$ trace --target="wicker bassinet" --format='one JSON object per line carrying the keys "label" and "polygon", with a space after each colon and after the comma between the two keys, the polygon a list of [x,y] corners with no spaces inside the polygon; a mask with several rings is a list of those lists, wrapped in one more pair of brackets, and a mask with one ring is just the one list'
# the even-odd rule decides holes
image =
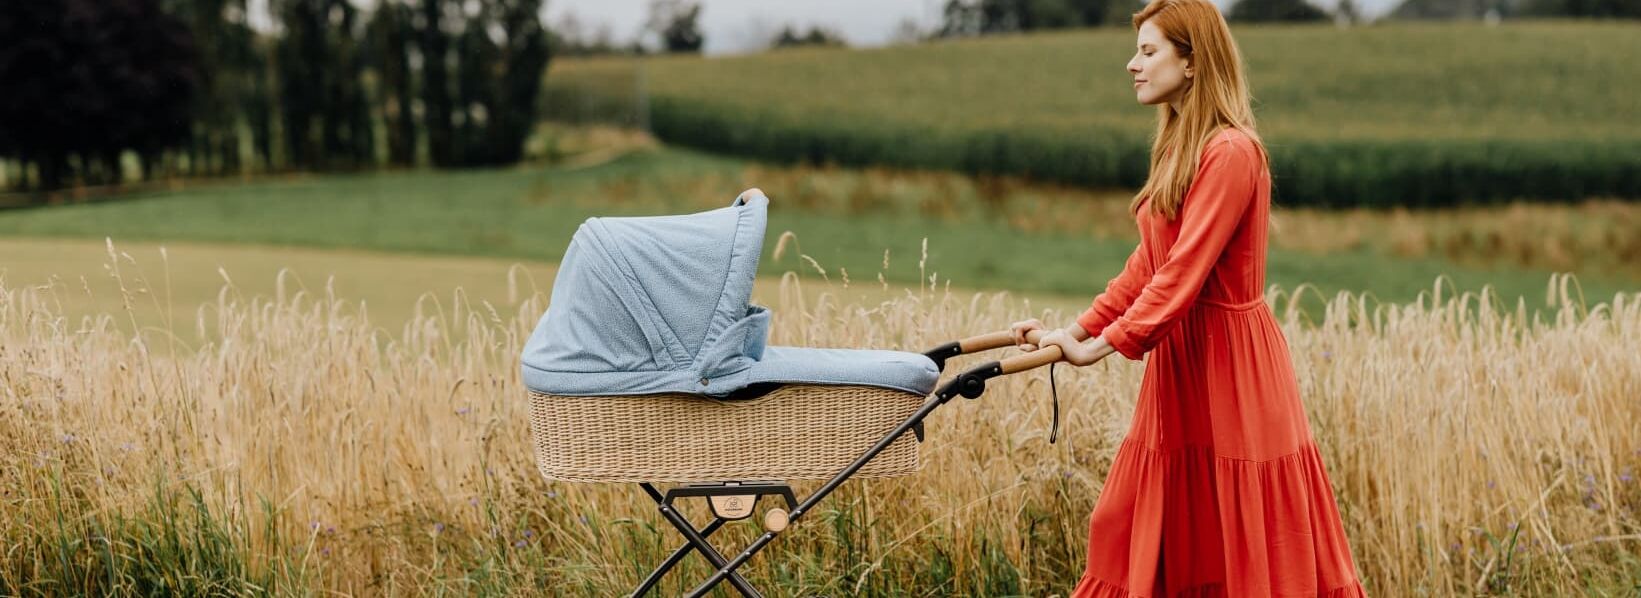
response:
{"label": "wicker bassinet", "polygon": [[[926,397],[904,391],[856,385],[815,385],[791,384],[750,400],[721,400],[686,394],[581,397],[530,393],[531,424],[539,470],[548,479],[577,482],[716,482],[728,480],[828,479],[838,473],[918,410]],[[918,440],[909,434],[902,436],[855,474],[861,477],[883,478],[913,474],[919,469]]]}

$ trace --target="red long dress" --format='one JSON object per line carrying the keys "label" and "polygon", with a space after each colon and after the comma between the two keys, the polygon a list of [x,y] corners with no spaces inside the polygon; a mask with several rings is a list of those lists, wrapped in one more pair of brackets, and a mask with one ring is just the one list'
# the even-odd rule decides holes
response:
{"label": "red long dress", "polygon": [[1091,334],[1102,334],[1119,353],[1135,361],[1149,354],[1131,429],[1120,447],[1091,517],[1087,567],[1072,595],[1080,597],[1174,596],[1366,596],[1354,569],[1332,490],[1302,407],[1286,341],[1271,309],[1263,301],[1271,181],[1259,151],[1248,135],[1228,127],[1205,146],[1199,167],[1176,220],[1151,214],[1149,205],[1142,205],[1138,219],[1142,239],[1122,272],[1077,320]]}

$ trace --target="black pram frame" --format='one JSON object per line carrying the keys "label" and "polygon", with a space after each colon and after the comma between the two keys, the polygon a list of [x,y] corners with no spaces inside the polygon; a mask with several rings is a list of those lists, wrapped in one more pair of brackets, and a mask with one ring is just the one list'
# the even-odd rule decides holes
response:
{"label": "black pram frame", "polygon": [[[684,484],[662,492],[649,482],[639,484],[657,504],[660,514],[683,535],[686,541],[644,579],[630,596],[639,597],[648,592],[692,551],[699,551],[718,570],[688,594],[692,598],[704,595],[726,580],[744,597],[762,596],[737,570],[818,503],[909,430],[922,442],[923,420],[936,409],[957,396],[975,400],[984,393],[987,379],[1029,370],[1059,361],[1063,356],[1059,346],[1050,346],[1017,356],[976,366],[956,376],[941,386],[923,402],[919,409],[800,503],[787,483],[778,481],[722,482],[703,484]],[[767,495],[780,496],[788,509],[771,509],[765,516],[765,532],[732,559],[727,559],[706,540],[727,522],[748,517],[757,498]],[[1016,343],[1010,331],[982,335],[944,344],[924,353],[943,372],[948,358],[983,351],[1012,346]],[[674,505],[677,498],[704,497],[709,499],[714,517],[705,527],[695,528]],[[1044,335],[1044,331],[1032,331],[1027,340],[1035,345]]]}

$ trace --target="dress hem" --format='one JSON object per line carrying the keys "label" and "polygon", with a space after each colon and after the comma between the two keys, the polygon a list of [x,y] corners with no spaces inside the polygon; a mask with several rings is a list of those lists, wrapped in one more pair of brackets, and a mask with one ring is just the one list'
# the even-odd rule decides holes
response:
{"label": "dress hem", "polygon": [[[1220,598],[1226,596],[1225,584],[1219,582],[1195,586],[1165,595],[1135,594],[1120,585],[1097,578],[1085,576],[1077,589],[1076,598]],[[1269,595],[1276,598],[1366,598],[1367,594],[1358,579],[1337,587],[1314,594]]]}

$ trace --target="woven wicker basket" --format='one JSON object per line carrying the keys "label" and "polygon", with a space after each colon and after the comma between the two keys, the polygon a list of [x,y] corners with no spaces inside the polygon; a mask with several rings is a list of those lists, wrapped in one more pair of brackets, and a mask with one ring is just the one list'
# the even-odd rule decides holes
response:
{"label": "woven wicker basket", "polygon": [[[539,470],[549,479],[580,482],[708,482],[738,480],[829,479],[912,415],[926,397],[901,391],[862,386],[788,385],[752,400],[717,400],[686,394],[635,396],[576,397],[530,393],[531,422]],[[891,477],[913,474],[919,469],[918,443],[912,434],[905,434],[863,467],[855,477]]]}

